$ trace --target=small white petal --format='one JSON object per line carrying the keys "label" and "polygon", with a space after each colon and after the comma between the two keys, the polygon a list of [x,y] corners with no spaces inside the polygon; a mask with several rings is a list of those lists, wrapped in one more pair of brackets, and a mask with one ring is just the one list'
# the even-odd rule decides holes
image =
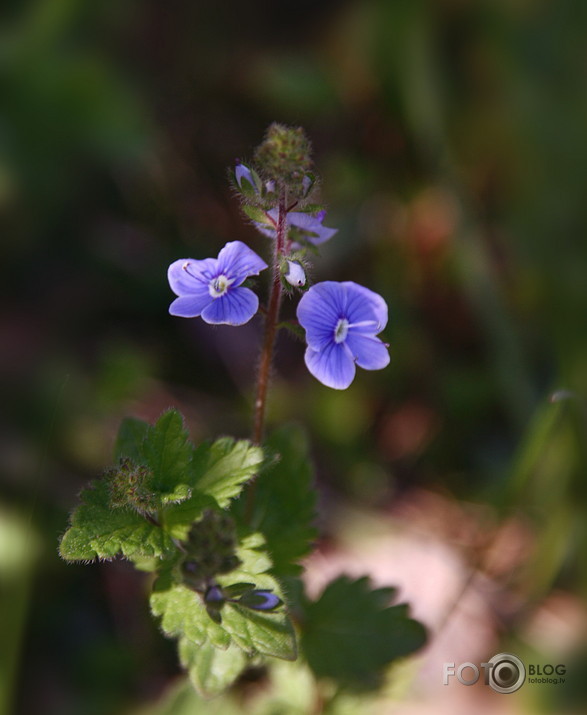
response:
{"label": "small white petal", "polygon": [[287,260],[287,266],[288,270],[285,274],[285,278],[290,285],[297,287],[301,287],[305,285],[306,281],[306,277],[305,272],[302,266],[299,262]]}

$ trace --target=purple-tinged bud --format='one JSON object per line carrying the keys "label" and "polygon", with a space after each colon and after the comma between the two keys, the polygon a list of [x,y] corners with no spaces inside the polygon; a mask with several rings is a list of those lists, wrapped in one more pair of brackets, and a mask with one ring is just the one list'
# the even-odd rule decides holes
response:
{"label": "purple-tinged bud", "polygon": [[252,199],[259,196],[262,183],[259,177],[254,170],[250,169],[242,163],[237,163],[234,174],[235,180],[243,194],[247,197]]}
{"label": "purple-tinged bud", "polygon": [[253,590],[244,594],[238,601],[239,604],[254,610],[267,611],[273,610],[282,604],[282,600],[275,594],[268,590]]}
{"label": "purple-tinged bud", "polygon": [[226,600],[221,587],[217,584],[211,584],[207,589],[204,596],[204,600],[207,605],[217,606],[221,606]]}
{"label": "purple-tinged bud", "polygon": [[316,177],[312,174],[306,174],[303,178],[302,182],[303,196],[304,198],[308,196],[314,186],[316,181]]}

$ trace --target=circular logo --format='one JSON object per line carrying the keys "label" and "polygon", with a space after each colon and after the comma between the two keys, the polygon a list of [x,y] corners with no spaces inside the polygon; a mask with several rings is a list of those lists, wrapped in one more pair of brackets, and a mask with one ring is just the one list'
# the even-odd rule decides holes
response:
{"label": "circular logo", "polygon": [[490,671],[489,680],[489,685],[497,692],[507,694],[517,691],[523,684],[526,678],[526,672],[524,664],[517,656],[507,653],[503,653],[493,656],[488,663],[493,665]]}

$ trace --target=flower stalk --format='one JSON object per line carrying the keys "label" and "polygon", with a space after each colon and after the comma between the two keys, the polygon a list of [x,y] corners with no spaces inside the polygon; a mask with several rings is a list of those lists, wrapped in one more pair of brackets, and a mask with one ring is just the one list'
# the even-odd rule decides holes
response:
{"label": "flower stalk", "polygon": [[254,444],[261,444],[263,436],[268,388],[270,378],[274,347],[282,295],[281,268],[281,258],[284,253],[287,233],[287,220],[286,193],[283,187],[279,196],[276,238],[274,246],[273,273],[268,306],[265,318],[265,328],[258,372],[254,417],[253,440]]}

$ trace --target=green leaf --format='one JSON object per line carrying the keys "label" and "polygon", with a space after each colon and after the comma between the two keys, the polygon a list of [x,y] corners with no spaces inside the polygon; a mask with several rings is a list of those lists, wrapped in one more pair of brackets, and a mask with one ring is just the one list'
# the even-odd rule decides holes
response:
{"label": "green leaf", "polygon": [[207,641],[219,648],[225,649],[229,646],[231,639],[229,634],[219,625],[213,621],[207,613],[201,596],[177,581],[173,572],[173,563],[168,563],[153,587],[153,592],[150,598],[151,609],[154,615],[161,617],[161,626],[164,633],[169,636],[184,638],[196,645],[202,645]]}
{"label": "green leaf", "polygon": [[255,501],[251,515],[246,514],[247,505],[245,496],[234,505],[235,516],[242,523],[247,520],[253,530],[263,532],[273,561],[273,573],[280,577],[298,574],[303,569],[296,563],[311,551],[311,543],[318,533],[311,524],[315,517],[315,493],[312,488],[313,474],[308,455],[307,441],[303,430],[293,425],[289,425],[274,432],[265,443],[269,452],[278,456],[260,474],[255,483]]}
{"label": "green leaf", "polygon": [[[222,625],[229,632],[236,643],[249,654],[259,653],[293,661],[297,656],[297,650],[294,631],[286,611],[283,607],[270,612],[255,611],[232,603],[227,603],[222,614]],[[228,587],[232,584],[253,582],[256,589],[271,591],[285,601],[279,582],[270,573],[272,563],[266,551],[265,540],[261,534],[253,533],[243,539],[237,551],[241,564],[238,568],[218,579],[221,585]]]}
{"label": "green leaf", "polygon": [[188,669],[190,679],[196,691],[204,697],[214,697],[226,689],[239,675],[246,666],[248,661],[246,654],[233,643],[225,650],[216,649],[211,643],[207,642],[199,646],[187,639],[181,638],[179,642],[179,650],[180,660],[183,666]]}
{"label": "green leaf", "polygon": [[148,467],[153,473],[151,488],[160,499],[161,504],[174,503],[188,499],[191,495],[190,478],[190,466],[193,448],[183,424],[183,418],[178,411],[171,409],[162,414],[155,425],[151,426],[140,420],[128,418],[122,422],[115,447],[115,454],[119,459],[127,457],[134,462]]}
{"label": "green leaf", "polygon": [[267,214],[264,210],[257,207],[246,204],[241,207],[246,216],[255,222],[275,228],[275,225]]}
{"label": "green leaf", "polygon": [[[161,626],[166,635],[180,638],[180,648],[188,661],[198,666],[198,679],[208,672],[211,682],[204,679],[198,681],[199,692],[212,691],[219,686],[217,681],[222,676],[214,665],[215,661],[209,653],[199,662],[194,654],[197,647],[215,648],[225,652],[231,645],[247,655],[261,654],[292,660],[297,656],[294,629],[283,606],[271,612],[262,612],[243,607],[236,603],[226,602],[220,610],[220,622],[215,622],[207,612],[202,595],[186,587],[182,582],[177,560],[168,560],[154,586],[150,600],[152,612],[161,618]],[[264,540],[261,534],[252,534],[244,538],[236,552],[242,564],[229,573],[218,577],[219,584],[231,594],[230,585],[238,585],[235,593],[249,584],[254,584],[255,588],[272,591],[283,599],[279,584],[268,572],[271,567],[271,560],[263,549]],[[218,665],[230,663],[235,667],[236,659],[219,656]]]}
{"label": "green leaf", "polygon": [[175,487],[173,491],[168,493],[161,496],[161,500],[162,504],[173,504],[182,502],[188,499],[191,495],[191,488],[184,484],[180,484]]}
{"label": "green leaf", "polygon": [[[70,527],[61,540],[60,553],[66,560],[90,560],[96,558],[111,558],[120,553],[142,565],[145,557],[165,557],[177,549],[174,540],[184,540],[193,522],[200,519],[205,509],[224,508],[241,491],[243,483],[255,475],[263,461],[263,451],[246,440],[237,441],[227,438],[195,448],[188,438],[181,415],[175,410],[168,410],[152,427],[137,419],[123,420],[116,444],[116,456],[124,462],[82,493],[82,503],[72,514]],[[108,481],[115,485],[117,499],[113,501]],[[146,471],[138,483],[136,474],[139,470]],[[137,496],[139,482],[141,490],[141,500]],[[152,517],[143,516],[147,511]]]}
{"label": "green leaf", "polygon": [[305,204],[307,205],[296,208],[296,211],[311,214],[315,214],[325,209],[324,205],[318,204]]}
{"label": "green leaf", "polygon": [[142,452],[147,464],[154,473],[154,485],[158,492],[174,493],[179,484],[189,487],[189,472],[193,448],[188,438],[188,434],[184,427],[182,415],[177,410],[169,410],[162,415],[154,426],[149,427],[145,438],[142,444]]}
{"label": "green leaf", "polygon": [[253,186],[246,178],[242,177],[240,187],[239,187],[242,192],[244,196],[251,199],[256,197],[256,192]]}
{"label": "green leaf", "polygon": [[154,490],[160,494],[163,504],[187,500],[194,489],[202,495],[210,496],[222,507],[227,506],[230,499],[241,492],[241,484],[255,475],[263,460],[263,451],[246,440],[236,441],[230,438],[222,438],[212,443],[204,443],[195,449],[189,440],[180,413],[175,410],[169,410],[162,415],[154,426],[149,426],[137,420],[124,420],[117,444],[117,456],[128,456],[135,461],[149,467],[154,474]]}
{"label": "green leaf", "polygon": [[425,628],[416,621],[409,618],[405,604],[388,607],[384,605],[391,597],[393,589],[370,589],[367,577],[352,581],[345,575],[328,584],[318,600],[306,605],[302,638],[302,648],[310,666],[317,676],[330,677],[343,683],[353,683],[366,686],[375,685],[381,669],[394,659],[410,654],[426,642]]}
{"label": "green leaf", "polygon": [[146,572],[151,573],[157,571],[161,566],[161,559],[157,557],[152,556],[148,557],[140,555],[133,555],[129,557],[132,562],[137,570]]}
{"label": "green leaf", "polygon": [[220,507],[225,508],[229,503],[231,498],[237,496],[241,491],[243,482],[252,478],[258,471],[263,461],[263,450],[259,447],[253,446],[250,442],[245,440],[235,441],[230,438],[222,438],[211,444],[207,443],[203,444],[195,450],[191,467],[194,473],[194,486],[200,491],[214,498]]}
{"label": "green leaf", "polygon": [[288,321],[284,321],[277,324],[277,329],[285,329],[292,334],[295,338],[300,339],[303,341],[305,340],[305,330],[299,325]]}
{"label": "green leaf", "polygon": [[237,645],[250,655],[258,653],[288,660],[295,660],[297,653],[295,645],[295,638],[291,624],[286,615],[282,613],[267,613],[244,608],[232,603],[227,603],[222,615],[222,625]]}
{"label": "green leaf", "polygon": [[109,504],[109,494],[107,484],[102,480],[97,481],[81,494],[82,503],[73,511],[71,518],[71,525],[62,538],[59,549],[62,557],[69,561],[83,561],[97,558],[110,559],[121,553],[128,558],[156,556],[160,557],[176,549],[171,537],[159,527],[151,523],[135,511],[128,509],[112,509]]}

